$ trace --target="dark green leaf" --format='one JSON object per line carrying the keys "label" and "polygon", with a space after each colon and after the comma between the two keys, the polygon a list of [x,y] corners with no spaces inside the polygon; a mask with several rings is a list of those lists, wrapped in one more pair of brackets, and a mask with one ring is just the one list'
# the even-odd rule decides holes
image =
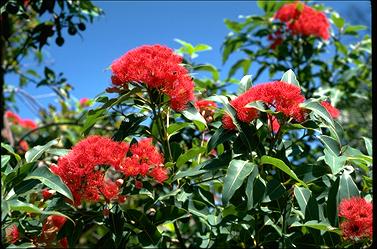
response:
{"label": "dark green leaf", "polygon": [[163,207],[158,209],[155,215],[155,219],[154,222],[157,226],[158,225],[168,222],[173,222],[179,219],[184,218],[189,216],[189,213],[185,210],[184,209],[173,206],[166,206],[168,207]]}
{"label": "dark green leaf", "polygon": [[45,152],[51,147],[54,145],[58,144],[58,141],[55,139],[42,146],[36,146],[34,147],[30,150],[26,152],[25,157],[27,163],[33,162],[38,160],[43,154]]}

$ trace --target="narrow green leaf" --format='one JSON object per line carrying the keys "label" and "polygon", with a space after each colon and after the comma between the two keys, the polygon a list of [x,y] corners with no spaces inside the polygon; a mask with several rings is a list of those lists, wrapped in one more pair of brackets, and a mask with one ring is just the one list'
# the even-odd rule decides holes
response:
{"label": "narrow green leaf", "polygon": [[196,126],[197,126],[200,131],[204,130],[207,126],[206,120],[204,118],[193,105],[192,103],[188,104],[191,105],[185,110],[181,111],[181,114],[186,118],[191,121],[193,121]]}
{"label": "narrow green leaf", "polygon": [[346,169],[340,177],[338,197],[340,201],[344,199],[346,199],[350,198],[354,196],[359,196],[360,194],[360,192],[357,187],[351,176]]}
{"label": "narrow green leaf", "polygon": [[345,20],[344,19],[340,17],[338,13],[334,12],[333,14],[332,12],[331,19],[337,28],[339,28],[339,29],[343,27],[345,22]]}
{"label": "narrow green leaf", "polygon": [[188,150],[188,151],[183,154],[177,159],[176,166],[179,167],[181,166],[191,159],[200,154],[205,152],[205,147],[195,147]]}
{"label": "narrow green leaf", "polygon": [[43,154],[45,152],[51,147],[59,143],[58,142],[56,139],[55,139],[42,146],[39,145],[34,147],[30,150],[26,152],[25,157],[27,163],[37,161]]}
{"label": "narrow green leaf", "polygon": [[296,186],[294,188],[294,195],[297,201],[302,212],[303,213],[305,213],[306,208],[309,201],[310,195],[311,197],[311,192],[309,189]]}
{"label": "narrow green leaf", "polygon": [[256,165],[250,162],[239,160],[232,160],[228,168],[227,174],[226,175],[224,179],[223,195],[222,198],[224,205],[227,205],[229,201],[236,191],[242,184],[244,180],[252,171],[255,166]]}
{"label": "narrow green leaf", "polygon": [[45,167],[38,167],[38,168],[25,178],[25,180],[32,179],[37,179],[48,187],[60,193],[70,199],[73,200],[73,198],[72,194],[70,190],[63,182],[60,177],[52,173],[49,168]]}
{"label": "narrow green leaf", "polygon": [[306,101],[300,105],[302,108],[310,110],[315,114],[323,119],[329,124],[333,126],[334,126],[333,120],[331,116],[328,112],[318,101],[314,100],[308,100],[310,101]]}
{"label": "narrow green leaf", "polygon": [[189,216],[189,214],[185,209],[176,207],[177,206],[169,206],[165,207],[162,207],[158,209],[155,215],[155,217],[154,224],[158,225],[169,222],[173,222],[179,219],[185,218]]}
{"label": "narrow green leaf", "polygon": [[372,156],[372,151],[373,153],[372,148],[372,140],[370,138],[364,137],[363,137],[365,144],[365,146],[367,150],[368,155],[371,156]]}
{"label": "narrow green leaf", "polygon": [[243,93],[250,89],[252,86],[252,75],[246,75],[241,79],[240,83],[240,87],[239,85],[238,91],[239,93]]}
{"label": "narrow green leaf", "polygon": [[208,142],[207,147],[207,152],[209,152],[220,144],[224,143],[224,142],[229,140],[236,135],[232,131],[222,128],[224,127],[219,127],[221,128],[217,129]]}
{"label": "narrow green leaf", "polygon": [[1,168],[5,167],[9,161],[11,157],[9,156],[11,155],[1,155]]}
{"label": "narrow green leaf", "polygon": [[328,223],[311,220],[303,224],[302,224],[298,222],[297,221],[292,224],[291,227],[308,227],[319,230],[324,231],[336,233],[340,235],[341,235],[341,231],[339,228],[333,227]]}
{"label": "narrow green leaf", "polygon": [[337,156],[332,153],[329,149],[325,148],[324,150],[325,158],[326,159],[324,159],[327,165],[331,168],[332,174],[334,174],[334,175],[340,172],[345,164],[347,159],[347,157],[343,156]]}
{"label": "narrow green leaf", "polygon": [[15,153],[13,149],[10,145],[3,143],[1,143],[1,147],[8,151],[10,153],[16,158],[17,162],[20,162],[21,161],[21,157],[16,153]]}
{"label": "narrow green leaf", "polygon": [[254,190],[255,180],[259,173],[258,167],[254,167],[252,173],[248,176],[246,188],[247,203],[247,207],[249,211],[254,205]]}
{"label": "narrow green leaf", "polygon": [[269,164],[274,166],[278,168],[298,182],[300,183],[307,188],[309,187],[303,182],[303,181],[299,179],[295,173],[285,164],[282,160],[268,156],[262,156],[261,161],[262,164]]}
{"label": "narrow green leaf", "polygon": [[186,127],[190,126],[190,123],[184,122],[182,123],[174,123],[170,124],[168,128],[167,127],[167,131],[169,135],[169,137],[170,137],[179,132],[180,130],[185,128]]}

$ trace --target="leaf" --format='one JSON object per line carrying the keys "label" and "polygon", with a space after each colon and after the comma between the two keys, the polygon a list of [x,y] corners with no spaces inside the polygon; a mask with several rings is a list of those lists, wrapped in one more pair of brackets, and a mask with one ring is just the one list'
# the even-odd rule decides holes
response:
{"label": "leaf", "polygon": [[169,222],[173,222],[179,219],[189,217],[190,214],[184,209],[183,208],[179,208],[175,206],[169,206],[165,207],[162,207],[158,209],[155,215],[155,217],[154,224],[158,225]]}
{"label": "leaf", "polygon": [[178,171],[174,177],[172,181],[186,177],[196,176],[208,172],[205,170],[200,170],[199,167],[194,167],[196,168],[190,168],[186,170],[182,171]]}
{"label": "leaf", "polygon": [[47,153],[58,156],[64,156],[68,154],[71,150],[69,149],[63,149],[59,148],[59,149],[54,148],[50,148],[45,152]]}
{"label": "leaf", "polygon": [[181,166],[191,159],[200,154],[205,152],[205,147],[196,147],[189,149],[189,150],[180,156],[178,158],[176,164],[177,167],[179,167]]}
{"label": "leaf", "polygon": [[331,168],[332,174],[334,174],[334,175],[340,172],[345,164],[347,159],[347,157],[343,156],[337,156],[333,154],[334,153],[328,150],[330,149],[325,148],[324,150],[325,158],[326,159],[324,159],[327,165]]}
{"label": "leaf", "polygon": [[136,131],[137,131],[140,126],[140,123],[147,119],[147,116],[139,113],[130,113],[132,114],[128,114],[122,122],[119,128],[112,138],[115,141],[122,141],[128,136],[132,134]]}
{"label": "leaf", "polygon": [[238,91],[239,93],[243,93],[247,91],[248,89],[252,87],[252,75],[246,75],[241,79],[240,83],[240,87],[239,85]]}
{"label": "leaf", "polygon": [[283,184],[277,180],[275,179],[271,179],[267,184],[267,195],[263,202],[268,202],[279,199],[285,192],[286,194],[286,190]]}
{"label": "leaf", "polygon": [[300,208],[303,213],[305,213],[306,208],[310,197],[311,196],[311,192],[309,189],[296,186],[294,188],[294,195]]}
{"label": "leaf", "polygon": [[39,159],[42,155],[45,152],[51,147],[54,145],[58,144],[58,141],[55,139],[42,146],[39,145],[34,147],[30,150],[26,152],[25,157],[27,163],[33,162]]}
{"label": "leaf", "polygon": [[1,147],[3,148],[13,155],[16,159],[18,163],[21,161],[21,157],[16,153],[15,153],[13,149],[10,145],[3,143],[1,143]]}
{"label": "leaf", "polygon": [[365,144],[365,146],[367,150],[368,155],[371,156],[372,156],[372,151],[373,153],[372,148],[372,140],[370,138],[364,137],[363,137]]}
{"label": "leaf", "polygon": [[297,86],[300,87],[300,85],[293,70],[290,69],[284,73],[281,79],[281,81],[289,83]]}
{"label": "leaf", "polygon": [[250,162],[239,160],[232,160],[229,165],[227,173],[224,179],[224,185],[222,194],[223,194],[222,198],[224,205],[227,205],[229,201],[234,194],[237,189],[241,186],[244,180],[252,171],[255,166],[256,165]]}
{"label": "leaf", "polygon": [[18,211],[23,212],[40,214],[47,215],[57,215],[66,217],[74,223],[76,223],[69,217],[68,216],[56,211],[46,211],[42,210],[36,206],[35,206],[32,204],[24,202],[21,201],[16,199],[13,199],[8,201],[9,209],[12,211]]}
{"label": "leaf", "polygon": [[268,156],[262,156],[261,160],[261,164],[269,164],[274,166],[278,168],[295,180],[300,183],[307,188],[309,187],[303,182],[303,181],[299,179],[295,173],[285,164],[282,160]]}
{"label": "leaf", "polygon": [[251,64],[251,60],[247,59],[240,59],[231,67],[228,74],[227,78],[229,81],[231,77],[242,67],[243,69],[243,74],[247,74],[249,70]]}
{"label": "leaf", "polygon": [[167,127],[167,131],[169,135],[169,137],[170,137],[174,135],[180,131],[180,130],[190,126],[190,123],[184,122],[182,123],[174,123],[170,124],[168,128]]}
{"label": "leaf", "polygon": [[339,16],[339,14],[334,12],[333,14],[332,12],[331,19],[337,28],[339,28],[339,29],[343,27],[345,22],[345,20]]}
{"label": "leaf", "polygon": [[247,207],[249,211],[253,206],[254,208],[254,192],[255,180],[259,173],[258,167],[254,167],[252,173],[248,176],[246,188],[247,203]]}
{"label": "leaf", "polygon": [[218,81],[220,76],[218,71],[216,67],[211,64],[201,64],[193,67],[193,70],[198,71],[206,71],[211,73],[214,81]]}
{"label": "leaf", "polygon": [[302,108],[310,110],[315,114],[322,118],[329,124],[334,127],[333,119],[326,109],[317,101],[309,100],[310,101],[306,101],[300,105]]}
{"label": "leaf", "polygon": [[329,189],[326,208],[327,208],[327,216],[330,222],[333,226],[337,226],[338,224],[338,203],[337,196],[339,188],[340,177],[337,177],[335,181],[334,181]]}
{"label": "leaf", "polygon": [[144,246],[149,245],[156,245],[159,241],[161,237],[161,235],[154,224],[151,222],[145,214],[137,210],[133,209],[127,209],[123,211],[129,221],[133,221],[134,226],[142,230],[142,233],[138,234],[139,240]]}
{"label": "leaf", "polygon": [[82,134],[87,135],[92,127],[94,126],[97,121],[102,119],[106,117],[104,116],[105,112],[105,109],[98,108],[100,109],[90,110],[90,111],[86,113],[86,118],[81,131]]}
{"label": "leaf", "polygon": [[340,235],[341,235],[341,231],[339,228],[333,227],[329,224],[324,222],[320,222],[312,220],[310,221],[305,222],[307,223],[302,224],[298,222],[297,221],[292,224],[291,227],[308,227],[319,230],[324,231],[336,233]]}
{"label": "leaf", "polygon": [[354,34],[355,32],[367,29],[367,27],[363,25],[350,25],[348,26],[344,29],[344,33],[347,34]]}
{"label": "leaf", "polygon": [[340,149],[341,149],[339,144],[336,140],[331,137],[325,135],[321,135],[320,134],[319,139],[328,150],[335,156],[339,156],[340,154]]}
{"label": "leaf", "polygon": [[72,194],[70,190],[63,182],[60,177],[52,173],[49,168],[42,166],[44,167],[39,167],[35,170],[28,176],[24,179],[26,180],[31,179],[36,179],[38,180],[48,187],[60,193],[70,199],[73,200],[73,198]]}
{"label": "leaf", "polygon": [[207,146],[207,152],[209,152],[220,144],[224,143],[224,142],[229,140],[235,136],[235,133],[232,131],[222,128],[224,127],[219,127],[221,128],[218,128],[209,140]]}
{"label": "leaf", "polygon": [[354,196],[358,196],[361,194],[360,193],[350,174],[349,175],[348,171],[344,170],[343,174],[340,177],[339,186],[338,197],[340,201],[344,199],[348,199]]}
{"label": "leaf", "polygon": [[212,50],[212,47],[206,44],[199,44],[194,47],[195,52],[205,51],[208,50]]}
{"label": "leaf", "polygon": [[1,167],[2,169],[6,166],[10,159],[11,158],[10,155],[1,155]]}
{"label": "leaf", "polygon": [[203,131],[207,126],[206,120],[204,118],[193,105],[190,101],[189,106],[186,110],[181,111],[181,114],[189,120],[194,122],[194,123],[198,128],[201,131]]}

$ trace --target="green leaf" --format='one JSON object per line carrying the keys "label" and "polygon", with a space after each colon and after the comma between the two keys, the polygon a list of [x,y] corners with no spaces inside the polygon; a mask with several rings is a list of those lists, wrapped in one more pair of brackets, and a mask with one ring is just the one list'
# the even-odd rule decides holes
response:
{"label": "green leaf", "polygon": [[368,155],[371,156],[372,156],[372,151],[373,153],[372,148],[372,140],[370,138],[364,137],[363,137],[365,144],[365,146],[367,150]]}
{"label": "green leaf", "polygon": [[30,150],[26,152],[25,157],[27,163],[37,161],[42,155],[45,152],[51,147],[59,143],[58,142],[56,139],[55,139],[42,146],[39,145],[34,147]]}
{"label": "green leaf", "polygon": [[235,136],[235,133],[232,131],[225,129],[222,127],[221,127],[217,129],[208,142],[207,147],[207,152],[209,152],[220,144],[224,143],[224,142],[229,140]]}
{"label": "green leaf", "polygon": [[116,133],[111,138],[115,141],[122,141],[128,136],[135,133],[138,129],[140,127],[140,123],[142,123],[148,116],[138,113],[133,113],[126,115],[125,119],[122,122],[119,128]]}
{"label": "green leaf", "polygon": [[[258,167],[254,167],[251,174],[248,176],[246,188],[247,203],[247,207],[249,211],[253,206],[254,208],[254,192],[255,180],[259,173]],[[258,195],[260,194],[259,192]]]}
{"label": "green leaf", "polygon": [[343,174],[340,177],[339,186],[338,197],[340,201],[346,198],[348,199],[354,196],[358,196],[361,194],[360,193],[350,174],[349,174],[347,170],[344,170]]}
{"label": "green leaf", "polygon": [[1,155],[1,167],[2,169],[6,166],[10,159],[11,158],[10,155]]}
{"label": "green leaf", "polygon": [[252,87],[252,75],[246,75],[241,79],[240,83],[240,87],[239,85],[238,91],[239,93],[243,93],[247,91],[248,89]]}
{"label": "green leaf", "polygon": [[231,67],[228,74],[227,79],[230,79],[241,67],[243,70],[243,74],[247,74],[251,65],[251,60],[247,59],[240,59]]}
{"label": "green leaf", "polygon": [[334,175],[340,172],[345,164],[347,159],[347,157],[343,156],[337,156],[333,154],[334,153],[328,150],[330,149],[325,148],[324,150],[325,158],[326,159],[324,159],[327,165],[331,168],[332,174],[334,174]]}
{"label": "green leaf", "polygon": [[35,170],[28,176],[24,179],[26,180],[31,179],[36,179],[38,180],[48,187],[60,193],[70,199],[73,200],[73,198],[72,194],[70,190],[63,182],[60,177],[52,173],[49,168],[42,166],[44,167],[39,167]]}
{"label": "green leaf", "polygon": [[179,219],[189,217],[190,214],[184,209],[183,208],[179,208],[175,206],[169,206],[165,207],[162,207],[158,209],[155,215],[155,217],[154,224],[158,225],[169,222],[173,222]]}
{"label": "green leaf", "polygon": [[268,202],[279,199],[282,196],[286,193],[286,189],[282,183],[275,179],[271,179],[267,184],[267,195],[263,202]]}
{"label": "green leaf", "polygon": [[326,149],[327,149],[335,156],[339,156],[340,154],[340,150],[341,148],[339,144],[336,140],[331,137],[324,135],[320,135],[319,138],[320,141],[322,142]]}
{"label": "green leaf", "polygon": [[188,150],[188,151],[183,154],[177,159],[176,166],[179,167],[181,166],[191,159],[200,154],[205,152],[205,147],[195,147]]}
{"label": "green leaf", "polygon": [[289,83],[297,86],[300,87],[300,85],[293,70],[290,69],[284,73],[281,79],[281,81]]}
{"label": "green leaf", "polygon": [[322,118],[323,119],[329,124],[334,127],[334,125],[333,120],[331,116],[328,112],[318,101],[314,100],[309,100],[299,105],[302,107],[302,108],[310,110],[315,114]]}
{"label": "green leaf", "polygon": [[324,231],[336,233],[340,235],[341,235],[341,231],[339,228],[333,227],[328,223],[311,220],[312,221],[307,221],[306,223],[302,224],[298,222],[297,221],[292,224],[291,227],[308,227],[319,230]]}
{"label": "green leaf", "polygon": [[16,153],[15,153],[13,149],[10,145],[3,143],[1,143],[1,147],[3,148],[13,155],[16,159],[18,163],[21,161],[21,157]]}
{"label": "green leaf", "polygon": [[348,26],[344,29],[344,33],[347,34],[354,34],[355,32],[367,29],[367,27],[363,25],[350,25]]}
{"label": "green leaf", "polygon": [[206,44],[199,44],[194,47],[195,52],[205,51],[210,50],[212,50],[212,47]]}
{"label": "green leaf", "polygon": [[195,71],[206,71],[211,73],[214,81],[218,81],[220,76],[219,77],[219,73],[216,67],[211,64],[207,64],[209,63],[205,64],[202,64],[194,66],[193,69]]}
{"label": "green leaf", "polygon": [[185,110],[181,111],[181,114],[186,118],[191,121],[193,121],[200,131],[203,131],[207,126],[206,120],[204,118],[198,111],[191,102],[189,105],[191,106]]}
{"label": "green leaf", "polygon": [[102,119],[106,117],[104,116],[105,112],[105,109],[104,109],[98,108],[100,109],[91,110],[86,114],[86,118],[81,131],[82,134],[87,135],[92,127],[96,124],[97,121]]}
{"label": "green leaf", "polygon": [[294,188],[294,195],[300,208],[303,214],[304,213],[305,213],[306,208],[309,201],[310,195],[311,197],[311,192],[309,189],[296,186]]}
{"label": "green leaf", "polygon": [[186,177],[196,176],[207,172],[206,170],[202,170],[198,169],[202,166],[200,165],[199,165],[200,167],[190,168],[186,170],[182,171],[178,171],[175,176],[174,175],[173,181]]}
{"label": "green leaf", "polygon": [[339,14],[334,12],[333,14],[332,12],[331,19],[337,28],[339,28],[339,29],[343,27],[345,22],[345,20],[339,16]]}
{"label": "green leaf", "polygon": [[16,211],[32,213],[47,215],[57,215],[66,217],[74,223],[74,221],[69,217],[68,216],[56,211],[46,211],[42,210],[36,206],[35,206],[32,204],[24,202],[21,201],[16,199],[13,199],[8,201],[9,209],[12,211]]}
{"label": "green leaf", "polygon": [[304,183],[304,182],[300,180],[294,172],[281,160],[273,157],[267,156],[262,156],[261,160],[261,164],[269,164],[274,166],[278,168],[295,180],[307,188],[309,187]]}
{"label": "green leaf", "polygon": [[256,165],[250,162],[239,160],[232,160],[229,165],[227,173],[224,179],[223,195],[222,198],[224,205],[227,205],[229,201],[234,194],[237,189],[241,186],[245,178],[251,173],[253,169]]}
{"label": "green leaf", "polygon": [[337,177],[335,181],[332,183],[330,188],[329,189],[326,208],[327,208],[327,216],[331,224],[331,225],[336,226],[338,225],[338,201],[337,196],[339,191],[339,187],[340,177]]}
{"label": "green leaf", "polygon": [[159,241],[161,237],[161,235],[154,224],[149,220],[147,216],[143,213],[137,210],[133,209],[127,209],[123,211],[128,220],[133,221],[134,226],[135,226],[143,231],[142,232],[138,234],[139,240],[142,244],[143,246],[152,245],[156,245]]}
{"label": "green leaf", "polygon": [[170,124],[168,128],[167,129],[167,133],[168,131],[169,137],[170,137],[174,135],[180,131],[180,130],[190,126],[190,123],[184,122],[182,123],[174,123]]}

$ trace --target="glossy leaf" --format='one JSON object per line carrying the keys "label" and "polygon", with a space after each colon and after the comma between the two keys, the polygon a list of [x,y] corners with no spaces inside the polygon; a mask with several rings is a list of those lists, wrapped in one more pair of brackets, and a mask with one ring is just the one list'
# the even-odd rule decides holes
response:
{"label": "glossy leaf", "polygon": [[51,147],[59,143],[58,142],[56,139],[53,140],[44,145],[39,145],[34,147],[30,150],[26,152],[25,157],[27,163],[33,162],[38,160],[43,154],[45,152]]}
{"label": "glossy leaf", "polygon": [[297,86],[300,87],[300,85],[293,70],[289,69],[288,71],[284,73],[281,79],[281,81],[289,83]]}
{"label": "glossy leaf", "polygon": [[238,160],[232,160],[228,168],[228,169],[227,173],[224,179],[224,185],[222,194],[222,199],[224,204],[227,205],[229,201],[234,194],[237,189],[241,186],[245,178],[251,173],[253,169],[256,165],[252,163],[246,161]]}

